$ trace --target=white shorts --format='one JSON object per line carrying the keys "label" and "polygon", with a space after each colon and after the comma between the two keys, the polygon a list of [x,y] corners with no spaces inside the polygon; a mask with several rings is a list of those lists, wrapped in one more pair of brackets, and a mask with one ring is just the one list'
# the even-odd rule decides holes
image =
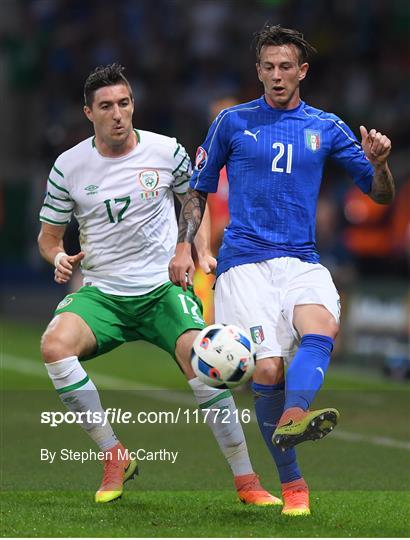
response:
{"label": "white shorts", "polygon": [[249,331],[257,349],[256,358],[260,359],[273,356],[292,357],[296,351],[300,338],[293,324],[293,316],[294,306],[304,304],[322,304],[334,317],[339,324],[340,316],[340,298],[328,270],[320,264],[303,262],[296,258],[282,257],[260,262],[233,267],[218,277],[215,288],[215,322],[235,324]]}

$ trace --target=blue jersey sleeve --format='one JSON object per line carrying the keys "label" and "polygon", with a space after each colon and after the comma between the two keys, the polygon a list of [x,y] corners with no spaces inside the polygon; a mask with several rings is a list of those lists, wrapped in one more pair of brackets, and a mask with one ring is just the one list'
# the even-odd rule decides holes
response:
{"label": "blue jersey sleeve", "polygon": [[204,143],[198,149],[196,154],[194,171],[190,181],[190,187],[199,191],[214,193],[217,191],[220,171],[226,163],[229,155],[230,147],[230,143],[228,133],[228,121],[229,111],[228,109],[221,112],[212,123]]}
{"label": "blue jersey sleeve", "polygon": [[360,144],[351,130],[343,121],[336,116],[332,115],[333,122],[332,137],[332,145],[330,157],[342,165],[353,179],[356,185],[365,193],[370,193],[374,171],[373,167],[367,158]]}

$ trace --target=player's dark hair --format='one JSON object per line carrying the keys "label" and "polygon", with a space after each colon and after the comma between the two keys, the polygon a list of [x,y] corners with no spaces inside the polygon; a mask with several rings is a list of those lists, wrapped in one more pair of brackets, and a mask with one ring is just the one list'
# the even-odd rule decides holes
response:
{"label": "player's dark hair", "polygon": [[125,70],[123,66],[117,63],[114,63],[106,66],[98,66],[90,73],[85,82],[84,89],[84,101],[87,106],[91,108],[94,98],[95,91],[100,88],[107,86],[111,86],[119,84],[123,84],[126,85],[130,93],[131,99],[133,99],[132,89],[129,82],[123,74]]}
{"label": "player's dark hair", "polygon": [[253,43],[255,47],[257,62],[260,63],[260,56],[262,47],[272,45],[278,46],[292,44],[299,50],[299,64],[306,62],[311,55],[317,52],[315,48],[306,41],[302,33],[293,29],[283,28],[279,25],[264,24],[266,25],[259,31],[255,33]]}

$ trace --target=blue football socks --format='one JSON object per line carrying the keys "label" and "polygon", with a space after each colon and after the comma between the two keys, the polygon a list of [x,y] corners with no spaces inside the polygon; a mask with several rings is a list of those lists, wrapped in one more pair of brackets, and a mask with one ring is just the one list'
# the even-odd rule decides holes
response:
{"label": "blue football socks", "polygon": [[328,368],[331,353],[333,349],[334,340],[330,337],[316,334],[307,334],[302,337],[299,348],[286,374],[286,389],[285,410],[292,407],[298,407],[304,410],[308,410],[313,400],[323,383],[325,374]]}
{"label": "blue football socks", "polygon": [[283,412],[285,399],[285,383],[273,385],[264,385],[253,382],[252,387],[255,400],[255,410],[260,430],[267,446],[274,460],[282,483],[294,481],[301,478],[301,474],[298,467],[296,459],[296,453],[294,447],[283,452],[276,446],[272,442],[272,435]]}

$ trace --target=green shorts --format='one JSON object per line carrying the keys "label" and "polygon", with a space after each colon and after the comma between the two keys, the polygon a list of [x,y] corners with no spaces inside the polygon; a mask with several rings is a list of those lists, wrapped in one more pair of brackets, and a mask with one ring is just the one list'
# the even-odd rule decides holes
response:
{"label": "green shorts", "polygon": [[67,295],[57,306],[55,315],[66,312],[76,313],[87,323],[95,336],[97,343],[97,349],[94,354],[82,357],[81,360],[87,360],[105,353],[126,342],[144,340],[156,345],[169,353],[175,358],[175,349],[177,338],[189,329],[201,330],[204,326],[204,321],[202,315],[202,303],[190,287],[186,292],[169,282],[142,296],[122,296],[107,294],[92,286],[84,286],[75,293]]}

